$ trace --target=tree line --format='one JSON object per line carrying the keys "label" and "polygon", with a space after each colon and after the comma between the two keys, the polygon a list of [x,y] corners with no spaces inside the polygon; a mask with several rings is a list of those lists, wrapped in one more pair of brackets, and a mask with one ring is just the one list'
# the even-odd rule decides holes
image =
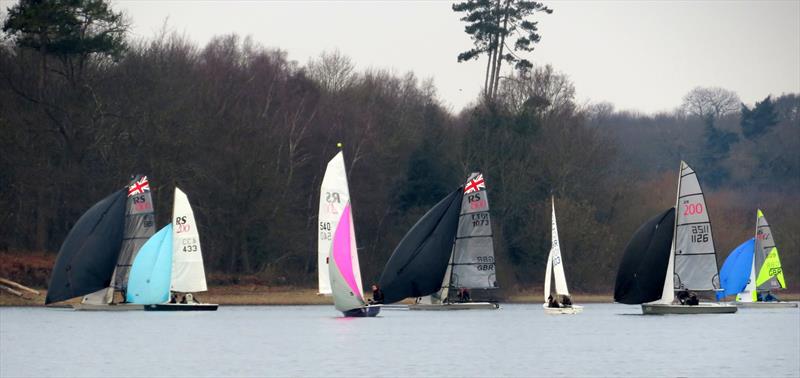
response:
{"label": "tree line", "polygon": [[[793,278],[800,268],[798,207],[800,127],[800,97],[789,93],[748,105],[714,107],[703,102],[703,92],[718,92],[724,101],[731,93],[703,87],[688,93],[683,106],[672,113],[648,115],[617,111],[608,103],[577,104],[573,82],[551,66],[531,66],[497,81],[494,96],[481,95],[474,105],[454,114],[441,104],[432,81],[376,69],[358,71],[351,60],[337,51],[326,52],[304,64],[290,60],[285,51],[264,47],[251,39],[232,35],[218,36],[202,47],[180,35],[165,32],[149,40],[105,39],[113,48],[102,53],[92,50],[97,44],[75,44],[60,50],[45,42],[53,30],[41,30],[38,38],[30,31],[31,43],[7,38],[0,48],[0,151],[0,250],[57,251],[70,227],[90,205],[126,183],[130,174],[142,173],[150,176],[159,226],[169,222],[173,187],[178,186],[188,194],[198,221],[207,269],[216,282],[235,282],[250,276],[266,283],[311,286],[316,282],[316,222],[320,183],[328,160],[343,146],[348,171],[362,274],[367,283],[376,280],[395,245],[422,214],[475,170],[485,174],[490,195],[499,284],[505,289],[528,288],[541,284],[550,240],[550,198],[555,198],[563,256],[572,286],[581,291],[609,291],[623,248],[636,228],[653,214],[673,205],[680,159],[695,167],[707,194],[720,265],[729,251],[754,233],[756,207],[760,205],[772,225],[786,272]],[[6,22],[3,30],[10,35],[15,29]]]}

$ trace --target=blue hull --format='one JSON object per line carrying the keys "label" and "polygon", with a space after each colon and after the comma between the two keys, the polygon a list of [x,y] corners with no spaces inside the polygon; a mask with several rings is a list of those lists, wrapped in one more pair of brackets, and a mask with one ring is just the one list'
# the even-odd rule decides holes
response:
{"label": "blue hull", "polygon": [[377,316],[380,312],[380,306],[369,306],[367,307],[354,309],[342,312],[345,317],[373,317]]}

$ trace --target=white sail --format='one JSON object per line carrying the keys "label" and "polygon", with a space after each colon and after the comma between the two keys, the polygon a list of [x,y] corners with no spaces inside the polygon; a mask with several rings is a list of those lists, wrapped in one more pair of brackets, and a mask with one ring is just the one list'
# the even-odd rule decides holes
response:
{"label": "white sail", "polygon": [[318,220],[318,293],[330,295],[331,291],[329,269],[329,256],[332,244],[333,236],[345,205],[349,200],[349,192],[343,154],[340,150],[329,162],[321,184]]}
{"label": "white sail", "polygon": [[187,293],[201,292],[207,290],[204,268],[198,230],[194,215],[186,194],[176,187],[174,196],[173,215],[173,259],[171,285],[171,291]]}
{"label": "white sail", "polygon": [[674,237],[674,290],[686,289],[694,291],[713,291],[719,288],[719,277],[714,244],[708,210],[696,173],[685,162],[681,162],[678,198],[676,205],[676,223]]}
{"label": "white sail", "polygon": [[551,291],[552,271],[552,256],[553,252],[552,247],[549,252],[546,265],[546,269],[544,289],[544,300],[546,303],[551,295]]}
{"label": "white sail", "polygon": [[569,295],[564,269],[563,261],[561,255],[559,240],[558,235],[554,205],[554,201],[553,199],[552,208],[552,242],[549,262],[552,266],[555,285],[556,294],[563,295]]}

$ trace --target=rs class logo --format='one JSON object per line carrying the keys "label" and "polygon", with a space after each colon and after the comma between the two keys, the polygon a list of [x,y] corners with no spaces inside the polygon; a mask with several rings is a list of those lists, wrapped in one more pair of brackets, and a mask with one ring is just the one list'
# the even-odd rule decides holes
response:
{"label": "rs class logo", "polygon": [[770,268],[768,272],[770,276],[774,276],[778,275],[782,273],[782,268],[780,267],[776,267],[778,268]]}
{"label": "rs class logo", "polygon": [[326,202],[331,203],[341,203],[339,193],[335,192],[326,192]]}

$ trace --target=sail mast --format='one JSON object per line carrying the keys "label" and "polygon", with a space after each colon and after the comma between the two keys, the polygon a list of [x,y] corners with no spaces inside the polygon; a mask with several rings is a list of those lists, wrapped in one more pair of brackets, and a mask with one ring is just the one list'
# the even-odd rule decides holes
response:
{"label": "sail mast", "polygon": [[675,294],[674,293],[674,275],[675,243],[677,228],[678,217],[682,178],[682,174],[685,163],[681,160],[679,171],[678,183],[676,192],[675,211],[676,212],[673,224],[673,236],[670,250],[670,254],[664,282],[664,285],[661,298],[658,300],[651,303],[656,304],[669,304],[673,302]]}

